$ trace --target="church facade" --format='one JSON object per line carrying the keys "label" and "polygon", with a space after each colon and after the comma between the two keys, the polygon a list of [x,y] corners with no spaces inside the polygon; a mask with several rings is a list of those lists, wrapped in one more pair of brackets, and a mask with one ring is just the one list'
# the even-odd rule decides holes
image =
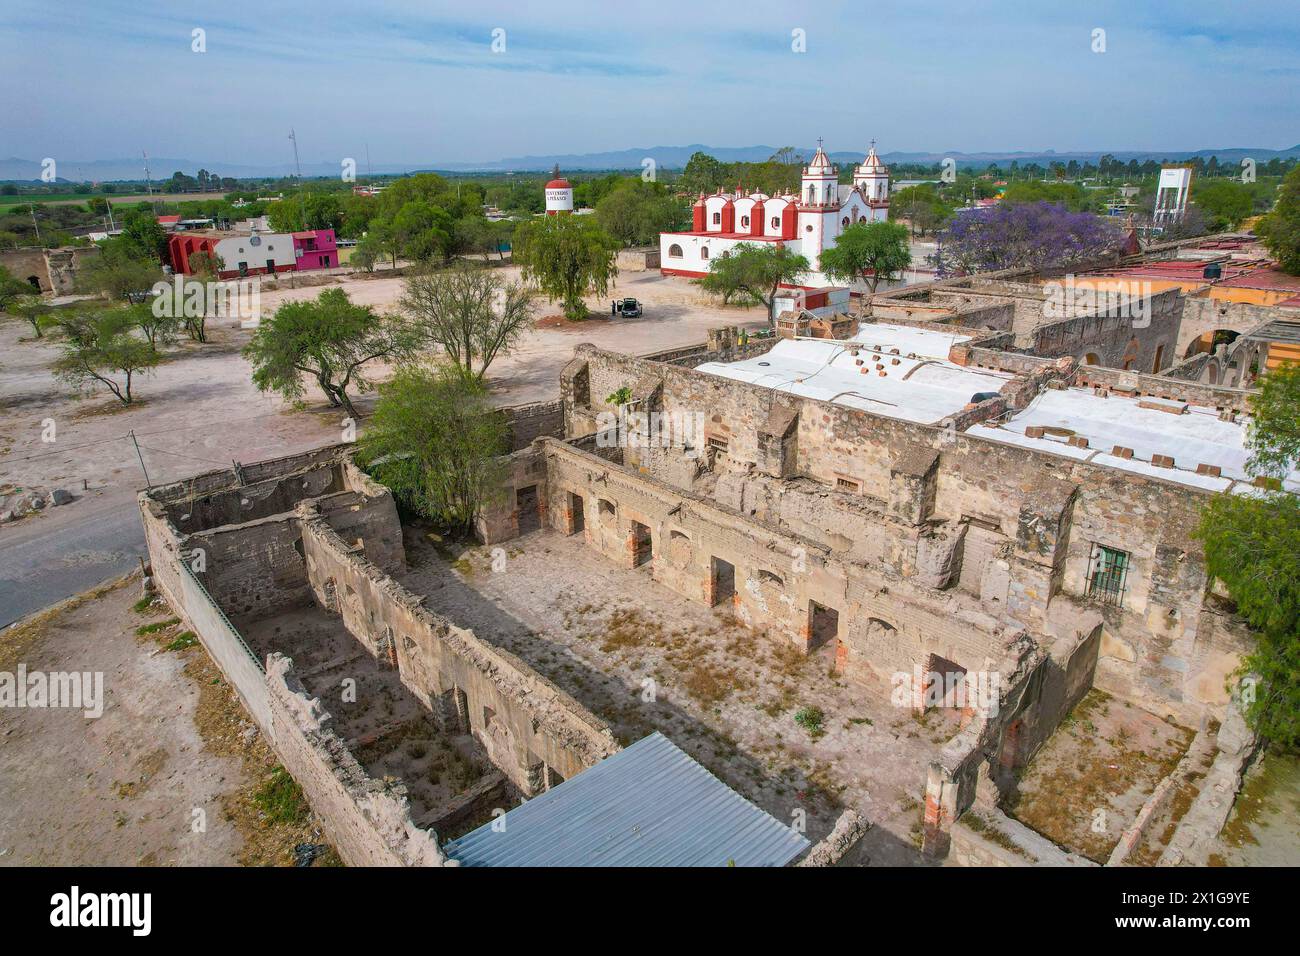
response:
{"label": "church facade", "polygon": [[851,184],[839,184],[839,168],[831,163],[820,144],[814,156],[802,172],[800,192],[771,196],[758,192],[746,194],[739,188],[733,193],[701,194],[694,204],[691,230],[660,234],[660,259],[662,275],[705,276],[713,259],[725,255],[739,243],[776,243],[806,257],[814,269],[805,281],[814,284],[826,284],[819,261],[824,250],[833,247],[842,230],[853,224],[887,220],[889,201],[889,170],[878,157],[873,143],[864,161],[855,168]]}

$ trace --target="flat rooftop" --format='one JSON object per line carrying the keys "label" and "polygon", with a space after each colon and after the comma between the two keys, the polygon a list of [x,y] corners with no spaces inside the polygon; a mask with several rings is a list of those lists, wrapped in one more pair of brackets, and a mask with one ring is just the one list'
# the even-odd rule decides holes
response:
{"label": "flat rooftop", "polygon": [[[1042,391],[1028,406],[1001,425],[972,425],[968,434],[1214,491],[1245,491],[1253,486],[1245,468],[1249,455],[1244,444],[1248,421],[1244,416],[1236,422],[1221,421],[1216,410],[1163,399],[1097,395],[1087,388]],[[1300,473],[1294,471],[1282,484],[1287,491],[1300,492]],[[1152,465],[1154,454],[1174,458],[1174,468]],[[1220,477],[1197,473],[1197,465],[1217,466],[1221,471]],[[1111,454],[1116,446],[1133,450],[1132,459]],[[1087,448],[1070,445],[1069,439],[1076,436],[1087,439]],[[1036,426],[1046,430],[1041,436],[1031,437],[1026,431]]]}
{"label": "flat rooftop", "polygon": [[917,423],[935,424],[963,409],[977,393],[997,392],[1015,376],[1006,373],[968,369],[948,361],[949,348],[955,343],[970,340],[971,336],[877,323],[864,323],[850,340],[800,339],[783,340],[762,356],[733,363],[710,362],[698,366],[697,371]]}

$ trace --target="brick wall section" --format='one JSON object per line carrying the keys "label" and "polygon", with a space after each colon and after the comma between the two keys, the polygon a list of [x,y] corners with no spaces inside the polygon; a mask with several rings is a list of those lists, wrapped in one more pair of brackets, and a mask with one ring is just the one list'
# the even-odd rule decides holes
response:
{"label": "brick wall section", "polygon": [[[536,793],[548,767],[567,779],[620,749],[607,725],[513,655],[452,624],[423,607],[421,600],[343,541],[307,502],[299,510],[309,579],[321,605],[337,611],[350,632],[374,654],[382,646],[395,648],[401,680],[453,732],[471,732],[483,743],[492,761],[526,794]],[[457,726],[456,698],[463,698],[468,726]],[[332,591],[337,608],[330,607]]]}
{"label": "brick wall section", "polygon": [[319,698],[309,698],[300,681],[292,674],[292,661],[274,652],[268,659],[266,681],[270,720],[265,728],[269,740],[287,770],[303,789],[314,811],[320,816],[337,851],[348,866],[451,866],[432,833],[413,824],[404,786],[370,778],[333,730],[331,716],[322,709]]}
{"label": "brick wall section", "polygon": [[558,399],[552,401],[534,403],[507,407],[502,410],[506,415],[509,426],[511,451],[516,451],[526,447],[536,438],[544,436],[563,437],[563,402]]}
{"label": "brick wall section", "polygon": [[[1201,547],[1191,536],[1206,492],[1186,486],[923,425],[883,417],[812,399],[790,398],[798,413],[795,472],[826,489],[843,477],[854,479],[863,495],[886,501],[896,458],[906,448],[930,448],[939,454],[930,524],[956,547],[962,546],[959,528],[971,520],[993,529],[991,552],[1005,552],[981,572],[962,571],[986,606],[993,598],[1009,617],[1033,629],[1050,627],[1049,603],[1063,599],[1082,599],[1087,590],[1087,570],[1094,543],[1129,551],[1131,562],[1123,608],[1106,609],[1108,641],[1098,680],[1104,690],[1194,723],[1207,708],[1218,709],[1227,701],[1222,688],[1212,690],[1202,666],[1217,674],[1221,656],[1238,654],[1249,645],[1239,633],[1201,628],[1206,577]],[[660,412],[705,412],[709,430],[728,436],[727,467],[720,470],[714,495],[745,512],[761,513],[771,496],[746,477],[749,499],[727,490],[738,480],[727,475],[763,461],[759,442],[771,408],[770,390],[681,368],[580,346],[566,371],[566,381],[587,383],[589,394],[605,394],[654,374],[662,383]],[[925,564],[913,540],[898,536],[883,519],[856,533],[847,514],[841,525],[822,519],[799,530],[828,551],[843,548],[845,539],[876,538],[898,551],[892,568],[909,575]],[[581,421],[582,390],[572,386],[566,395],[566,416]],[[1048,487],[1061,489],[1024,510],[1029,491]],[[1152,588],[1168,566],[1179,568],[1175,586]],[[1026,529],[1039,526],[1054,529],[1048,540],[1031,543]],[[604,551],[611,543],[589,519],[588,536]],[[922,604],[947,601],[946,593],[929,595]],[[1044,369],[1042,360],[1025,357],[1027,366]],[[1151,377],[1165,389],[1179,387],[1160,377]],[[614,532],[620,554],[625,526]],[[782,519],[794,527],[788,508],[781,506]],[[942,565],[943,548],[931,556]],[[656,541],[656,557],[665,551]]]}

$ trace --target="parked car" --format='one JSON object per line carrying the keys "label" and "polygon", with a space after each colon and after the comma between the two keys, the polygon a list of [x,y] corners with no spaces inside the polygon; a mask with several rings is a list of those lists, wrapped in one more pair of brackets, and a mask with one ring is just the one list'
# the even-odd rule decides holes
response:
{"label": "parked car", "polygon": [[611,315],[617,315],[622,317],[631,318],[643,316],[643,310],[639,301],[634,298],[629,297],[619,300],[614,300],[611,304]]}

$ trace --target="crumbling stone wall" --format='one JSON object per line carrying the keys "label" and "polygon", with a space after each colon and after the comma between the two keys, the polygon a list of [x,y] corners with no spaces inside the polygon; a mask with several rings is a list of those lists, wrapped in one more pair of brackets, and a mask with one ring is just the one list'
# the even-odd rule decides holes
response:
{"label": "crumbling stone wall", "polygon": [[314,811],[320,816],[339,855],[350,866],[454,866],[438,846],[435,834],[414,825],[404,785],[389,780],[378,781],[368,775],[332,728],[332,716],[322,708],[319,698],[311,698],[292,671],[292,661],[275,652],[268,657],[266,681],[269,703],[268,739],[288,771],[303,789]]}
{"label": "crumbling stone wall", "polygon": [[448,733],[472,733],[483,744],[491,760],[526,795],[536,794],[590,766],[619,748],[607,725],[517,658],[425,609],[419,599],[341,538],[309,502],[298,509],[309,581],[320,605],[340,615],[345,626],[373,655],[397,668],[404,684],[433,711],[435,717]]}
{"label": "crumbling stone wall", "polygon": [[1244,334],[1264,323],[1278,318],[1278,310],[1274,307],[1231,302],[1206,296],[1192,295],[1182,299],[1181,323],[1176,345],[1178,358],[1186,356],[1193,343],[1207,333],[1219,330],[1228,330]]}
{"label": "crumbling stone wall", "polygon": [[[1051,627],[1048,605],[1057,600],[1087,603],[1087,570],[1096,544],[1131,554],[1123,606],[1105,610],[1107,638],[1097,681],[1108,691],[1189,723],[1225,705],[1226,692],[1212,691],[1201,666],[1219,670],[1213,659],[1233,642],[1226,635],[1210,655],[1203,654],[1200,628],[1207,580],[1199,544],[1191,539],[1205,491],[940,428],[877,416],[840,405],[783,395],[780,401],[795,413],[790,473],[819,485],[820,502],[795,515],[798,485],[788,481],[765,487],[762,474],[772,477],[769,422],[774,402],[770,390],[681,368],[580,346],[565,375],[589,382],[592,395],[625,386],[657,395],[655,411],[706,415],[706,435],[726,445],[696,489],[741,514],[737,540],[764,515],[832,556],[871,561],[883,553],[885,569],[908,580],[927,581],[936,591],[923,600],[939,606],[950,589],[977,594],[983,611],[1035,630]],[[630,496],[619,513],[619,496],[635,494],[621,475],[608,496],[591,487],[588,498],[609,498],[620,516],[654,527],[655,508]],[[627,556],[627,523],[607,528],[588,520],[590,543],[612,557]],[[834,495],[846,484],[870,506],[882,511],[879,520],[839,504]],[[679,582],[679,590],[696,596],[704,587],[699,565]],[[1024,358],[1041,382],[1063,372],[1037,358]],[[581,420],[578,392],[566,395],[566,419]],[[934,455],[938,466],[921,476],[908,461]],[[665,554],[670,542],[651,536],[655,556]],[[791,628],[797,612],[788,608],[785,627]],[[875,539],[869,550],[852,542]]]}

